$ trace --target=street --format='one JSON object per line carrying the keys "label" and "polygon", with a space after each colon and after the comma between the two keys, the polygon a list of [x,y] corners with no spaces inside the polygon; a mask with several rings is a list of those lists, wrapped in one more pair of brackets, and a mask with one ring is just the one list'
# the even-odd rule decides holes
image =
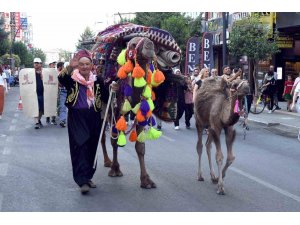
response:
{"label": "street", "polygon": [[[97,170],[93,180],[98,187],[90,191],[89,195],[83,197],[73,179],[70,160],[67,128],[51,125],[47,125],[42,117],[43,128],[38,130],[34,129],[33,119],[25,117],[22,112],[16,110],[19,99],[19,89],[15,86],[7,96],[3,119],[0,122],[0,211],[5,212],[92,212],[222,212],[300,212],[300,142],[295,138],[291,138],[275,134],[262,126],[251,124],[245,140],[243,140],[243,131],[240,126],[236,125],[237,133],[234,149],[235,160],[225,176],[225,195],[216,195],[217,186],[210,181],[208,162],[205,149],[202,157],[205,182],[197,182],[197,166],[198,156],[196,150],[196,143],[197,137],[194,122],[192,120],[192,129],[188,130],[184,128],[184,118],[180,121],[181,129],[177,131],[173,129],[173,124],[163,123],[163,136],[155,141],[147,141],[145,158],[147,170],[152,180],[157,184],[157,188],[148,190],[140,188],[140,170],[137,155],[132,143],[128,141],[126,146],[119,149],[119,162],[124,176],[119,178],[112,178],[107,176],[109,169],[103,166],[103,157],[100,153]],[[222,146],[225,164],[226,158],[226,146],[222,135]],[[213,144],[212,158],[215,166],[215,148]],[[112,153],[110,145],[108,145],[109,154],[112,159]],[[99,153],[103,152],[99,147]]]}

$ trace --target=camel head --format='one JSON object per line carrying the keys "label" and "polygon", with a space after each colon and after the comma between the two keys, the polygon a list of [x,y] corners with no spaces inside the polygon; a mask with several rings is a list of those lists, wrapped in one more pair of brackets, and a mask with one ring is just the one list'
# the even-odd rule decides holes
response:
{"label": "camel head", "polygon": [[248,94],[250,93],[250,88],[249,84],[247,80],[237,79],[233,81],[232,82],[230,88],[230,89],[233,93],[234,94],[238,96],[239,97],[243,97]]}

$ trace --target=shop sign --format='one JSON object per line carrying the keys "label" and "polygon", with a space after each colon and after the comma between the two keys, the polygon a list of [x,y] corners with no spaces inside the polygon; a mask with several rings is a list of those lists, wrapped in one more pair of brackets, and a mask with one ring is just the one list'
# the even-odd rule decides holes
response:
{"label": "shop sign", "polygon": [[213,34],[211,33],[205,33],[203,34],[202,43],[202,62],[201,64],[203,68],[207,68],[211,69],[214,67],[213,56],[213,47],[212,49],[213,43]]}
{"label": "shop sign", "polygon": [[200,64],[200,58],[201,60],[200,53],[200,38],[198,37],[191,37],[188,41],[186,47],[186,56],[185,71],[185,75],[189,74],[193,71],[196,66]]}
{"label": "shop sign", "polygon": [[276,40],[276,45],[277,43],[278,48],[293,48],[294,46],[294,41],[293,37],[287,36],[278,36]]}

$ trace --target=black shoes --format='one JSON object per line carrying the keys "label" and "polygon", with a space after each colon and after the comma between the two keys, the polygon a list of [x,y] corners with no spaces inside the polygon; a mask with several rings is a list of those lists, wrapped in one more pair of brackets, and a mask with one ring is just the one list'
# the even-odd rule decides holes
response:
{"label": "black shoes", "polygon": [[43,127],[43,126],[40,120],[39,121],[39,122],[35,124],[35,128],[34,126],[35,129],[39,129]]}
{"label": "black shoes", "polygon": [[55,118],[51,119],[51,124],[53,125],[57,125]]}
{"label": "black shoes", "polygon": [[90,188],[88,184],[83,184],[80,188],[81,193],[83,194],[87,194],[89,192]]}
{"label": "black shoes", "polygon": [[66,125],[64,121],[61,121],[59,125],[63,128],[67,126]]}

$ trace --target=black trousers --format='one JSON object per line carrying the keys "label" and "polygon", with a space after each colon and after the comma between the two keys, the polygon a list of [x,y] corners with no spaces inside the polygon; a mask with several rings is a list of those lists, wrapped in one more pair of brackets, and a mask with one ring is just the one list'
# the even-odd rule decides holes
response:
{"label": "black trousers", "polygon": [[80,186],[89,182],[92,178],[94,174],[96,169],[93,169],[93,165],[96,152],[98,145],[101,128],[101,112],[95,112],[93,108],[89,109],[76,109],[70,108],[68,112],[68,125],[69,141],[71,158],[73,174],[74,181]]}
{"label": "black trousers", "polygon": [[188,126],[189,128],[190,124],[190,119],[191,119],[194,112],[193,110],[194,106],[194,104],[192,103],[190,104],[185,104],[185,120],[186,126]]}
{"label": "black trousers", "polygon": [[177,104],[177,116],[175,122],[174,120],[174,125],[177,126],[179,126],[179,121],[183,115],[183,114],[185,110],[185,103],[180,101],[178,101]]}

